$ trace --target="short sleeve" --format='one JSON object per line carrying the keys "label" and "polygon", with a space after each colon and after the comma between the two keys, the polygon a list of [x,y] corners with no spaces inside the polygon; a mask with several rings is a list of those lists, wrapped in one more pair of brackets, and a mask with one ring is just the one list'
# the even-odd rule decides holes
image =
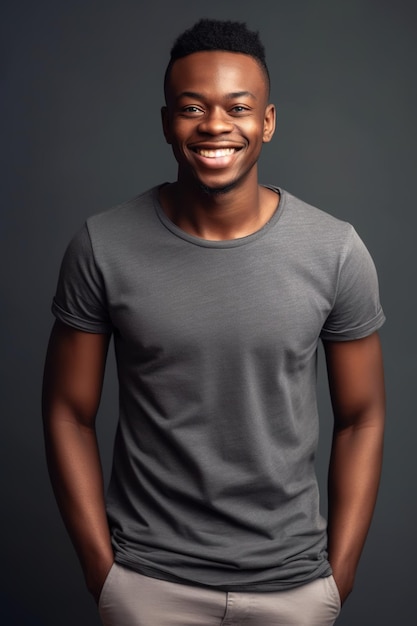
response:
{"label": "short sleeve", "polygon": [[368,336],[383,325],[385,318],[380,302],[379,293],[378,279],[374,263],[367,249],[355,230],[351,227],[350,235],[342,256],[338,278],[336,294],[332,309],[322,329],[321,336],[322,340],[343,341],[358,339]]}
{"label": "short sleeve", "polygon": [[109,333],[113,331],[106,304],[106,297],[103,278],[96,264],[87,225],[84,226],[71,241],[64,255],[60,270],[56,293],[52,305],[52,311],[57,319],[77,329],[94,333]]}

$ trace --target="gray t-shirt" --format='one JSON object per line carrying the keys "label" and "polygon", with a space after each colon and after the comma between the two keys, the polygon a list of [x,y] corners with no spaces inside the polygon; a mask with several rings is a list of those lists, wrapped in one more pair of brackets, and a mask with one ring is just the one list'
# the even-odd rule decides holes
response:
{"label": "gray t-shirt", "polygon": [[116,562],[153,577],[229,590],[275,590],[289,588],[330,573],[326,550],[326,524],[320,513],[314,464],[318,435],[316,392],[316,358],[319,339],[341,341],[365,337],[380,327],[385,319],[379,302],[376,272],[369,253],[352,227],[282,191],[278,210],[264,227],[248,237],[225,241],[208,241],[184,233],[164,215],[155,188],[120,206],[90,218],[71,243],[63,260],[53,311],[59,320],[86,332],[113,333],[120,388],[120,411],[107,504]]}

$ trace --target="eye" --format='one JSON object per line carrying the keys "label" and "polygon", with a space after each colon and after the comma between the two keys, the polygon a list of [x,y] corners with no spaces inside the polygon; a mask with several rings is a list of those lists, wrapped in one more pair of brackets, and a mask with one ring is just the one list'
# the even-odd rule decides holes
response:
{"label": "eye", "polygon": [[250,109],[247,107],[243,105],[235,105],[231,110],[232,113],[236,114],[240,114],[249,112]]}
{"label": "eye", "polygon": [[182,111],[184,114],[193,115],[201,114],[203,112],[202,109],[195,105],[189,105],[182,108]]}

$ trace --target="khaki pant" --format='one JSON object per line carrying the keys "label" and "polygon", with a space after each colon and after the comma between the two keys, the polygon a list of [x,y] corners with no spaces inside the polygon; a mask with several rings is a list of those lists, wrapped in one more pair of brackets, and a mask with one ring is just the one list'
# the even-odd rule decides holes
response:
{"label": "khaki pant", "polygon": [[340,611],[340,599],[333,577],[320,578],[300,587],[286,591],[270,592],[226,592],[210,589],[167,582],[145,576],[114,563],[105,582],[99,601],[99,612],[104,626],[300,626],[332,626]]}

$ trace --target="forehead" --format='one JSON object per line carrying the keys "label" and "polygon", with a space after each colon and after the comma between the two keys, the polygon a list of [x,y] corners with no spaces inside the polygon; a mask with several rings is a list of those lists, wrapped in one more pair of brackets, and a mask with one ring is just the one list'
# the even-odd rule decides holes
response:
{"label": "forehead", "polygon": [[265,75],[259,63],[252,57],[246,54],[223,51],[200,51],[176,60],[173,64],[167,82],[167,97],[176,97],[179,93],[188,91],[193,92],[206,93],[238,92],[249,91],[259,97],[267,97],[267,87]]}

